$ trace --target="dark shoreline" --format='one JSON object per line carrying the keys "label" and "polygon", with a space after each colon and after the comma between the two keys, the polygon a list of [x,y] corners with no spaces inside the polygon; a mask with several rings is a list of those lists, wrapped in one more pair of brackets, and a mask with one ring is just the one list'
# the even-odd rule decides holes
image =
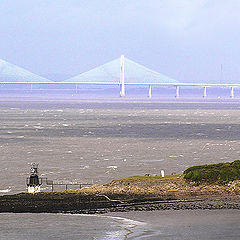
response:
{"label": "dark shoreline", "polygon": [[0,213],[4,213],[8,212],[13,213],[60,213],[83,214],[99,214],[113,212],[143,211],[166,210],[187,210],[206,209],[210,210],[219,209],[233,209],[240,210],[240,196],[203,196],[199,197],[195,196],[181,199],[166,198],[137,196],[132,197],[124,195],[108,196],[103,195],[99,196],[90,194],[89,195],[76,193],[70,193],[56,192],[54,193],[46,193],[30,194],[24,193],[13,195],[5,195],[0,197]]}

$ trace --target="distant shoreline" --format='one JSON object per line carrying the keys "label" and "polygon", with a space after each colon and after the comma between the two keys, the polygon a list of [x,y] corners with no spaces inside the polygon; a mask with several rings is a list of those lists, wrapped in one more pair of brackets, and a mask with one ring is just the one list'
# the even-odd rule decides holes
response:
{"label": "distant shoreline", "polygon": [[193,109],[206,110],[240,110],[240,99],[214,98],[205,99],[197,98],[193,99],[189,98],[182,98],[178,99],[170,98],[158,98],[149,100],[148,98],[129,98],[131,97],[122,98],[118,97],[90,98],[74,96],[58,96],[60,95],[45,96],[39,95],[41,96],[11,95],[2,95],[0,98],[0,109],[10,108],[29,109],[54,109],[59,108],[64,109],[68,108],[75,109],[83,108],[81,109],[122,109],[126,110],[133,109],[144,109],[153,110],[158,109],[165,110],[189,110]]}

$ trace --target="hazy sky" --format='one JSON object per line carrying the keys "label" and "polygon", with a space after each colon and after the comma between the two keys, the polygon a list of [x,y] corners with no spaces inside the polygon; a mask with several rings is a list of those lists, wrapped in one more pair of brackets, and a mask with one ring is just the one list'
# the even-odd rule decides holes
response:
{"label": "hazy sky", "polygon": [[32,71],[43,76],[50,76],[56,73],[64,76],[73,76],[114,59],[122,54],[135,61],[178,80],[189,82],[219,82],[221,74],[221,63],[223,67],[223,82],[240,82],[240,0],[0,0],[0,58]]}

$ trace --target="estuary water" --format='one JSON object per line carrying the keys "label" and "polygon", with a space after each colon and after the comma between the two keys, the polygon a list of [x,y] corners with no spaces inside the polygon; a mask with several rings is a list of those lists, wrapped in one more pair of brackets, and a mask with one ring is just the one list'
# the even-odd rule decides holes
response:
{"label": "estuary water", "polygon": [[[39,169],[40,175],[56,182],[75,182],[101,184],[108,182],[116,178],[122,178],[135,175],[159,174],[163,168],[166,174],[181,173],[189,166],[238,160],[240,153],[240,101],[218,102],[209,101],[195,102],[169,102],[126,101],[116,102],[99,100],[93,101],[74,100],[62,101],[51,100],[45,101],[36,100],[20,101],[11,101],[1,100],[0,105],[0,194],[13,193],[26,191],[26,179],[29,175],[30,165],[33,162],[39,163]],[[42,190],[49,191],[50,186],[42,186]],[[54,190],[64,190],[64,186],[57,189]]]}
{"label": "estuary water", "polygon": [[239,211],[231,210],[194,210],[184,211],[165,211],[143,212],[116,213],[109,215],[90,215],[50,214],[14,214],[8,213],[4,214],[0,214],[0,236],[2,240],[56,240],[147,240],[158,240],[162,239],[173,240],[180,240],[184,239],[193,240],[217,240],[224,239],[238,240],[240,235],[240,227]]}
{"label": "estuary water", "polygon": [[[40,175],[56,182],[76,182],[100,184],[108,182],[116,178],[121,178],[134,175],[159,174],[162,169],[168,174],[175,173],[180,173],[190,166],[202,164],[232,161],[240,159],[240,100],[225,101],[221,100],[191,101],[147,101],[123,100],[119,101],[101,100],[65,100],[5,99],[0,99],[0,194],[12,194],[26,191],[26,179],[29,175],[29,169],[32,162],[39,163]],[[93,215],[37,214],[0,214],[0,239],[132,239],[239,239],[240,233],[240,216],[239,211],[223,210],[213,211],[168,211],[119,213],[108,215]],[[50,191],[49,186],[42,186],[42,190]],[[65,190],[60,187],[55,190]]]}
{"label": "estuary water", "polygon": [[[140,222],[120,217],[116,217],[96,215],[61,214],[15,214],[7,213],[0,215],[0,238],[6,240],[31,240],[29,239],[42,240],[44,239],[53,240],[57,239],[62,240],[84,240],[97,239],[101,240],[126,239],[128,235],[132,234],[134,228],[139,227],[145,224]],[[136,228],[135,232],[139,235],[141,235],[141,230]]]}

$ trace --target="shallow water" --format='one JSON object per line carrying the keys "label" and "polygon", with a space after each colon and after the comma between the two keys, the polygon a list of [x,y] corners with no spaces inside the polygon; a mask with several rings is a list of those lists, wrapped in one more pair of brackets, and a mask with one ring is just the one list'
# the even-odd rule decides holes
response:
{"label": "shallow water", "polygon": [[100,240],[125,239],[131,233],[131,229],[137,225],[141,225],[142,223],[128,219],[117,217],[112,217],[97,215],[92,215],[48,214],[15,214],[7,213],[5,214],[0,214],[0,238],[3,240],[28,240],[32,239],[39,240],[46,239],[51,240],[58,239],[67,240],[65,239],[74,240],[85,240],[96,239]]}
{"label": "shallow water", "polygon": [[143,212],[113,213],[105,215],[93,215],[49,214],[11,214],[13,213],[0,214],[0,238],[4,240],[27,240],[34,239],[39,240],[46,239],[53,240],[58,239],[67,240],[86,240],[90,239],[107,240],[121,240],[125,239],[132,240],[146,240],[173,239],[171,240],[186,239],[193,240],[197,239],[201,240],[210,239],[228,239],[235,240],[239,239],[240,233],[240,217],[239,210],[187,210],[185,211],[165,211]]}
{"label": "shallow water", "polygon": [[[240,233],[240,210],[182,210],[176,211],[165,211],[141,212],[119,213],[111,213],[112,217],[116,215],[138,221],[140,220],[145,222],[145,225],[141,226],[136,226],[135,232],[128,236],[128,239],[142,239],[146,240],[148,239],[155,240],[164,239],[179,240],[185,239],[194,240],[196,239],[201,240],[213,240],[228,239],[235,240],[239,239]],[[136,231],[141,228],[141,232]]]}

